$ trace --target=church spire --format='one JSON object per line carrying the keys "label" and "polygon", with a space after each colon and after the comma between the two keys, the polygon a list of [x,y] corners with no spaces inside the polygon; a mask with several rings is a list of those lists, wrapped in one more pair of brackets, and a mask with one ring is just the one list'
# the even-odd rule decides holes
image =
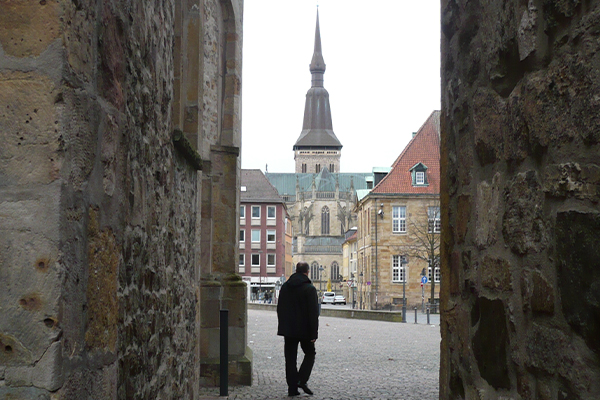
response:
{"label": "church spire", "polygon": [[318,8],[317,10],[317,14],[315,34],[314,52],[310,66],[310,71],[312,75],[312,86],[315,87],[315,86],[322,87],[323,85],[323,77],[326,67],[323,57],[322,53],[319,20]]}
{"label": "church spire", "polygon": [[325,168],[332,172],[340,172],[340,157],[342,145],[333,131],[329,95],[323,84],[323,78],[326,68],[322,53],[318,8],[317,13],[313,56],[309,67],[311,75],[311,87],[306,94],[306,98],[302,131],[294,146],[296,169],[296,173],[317,173]]}

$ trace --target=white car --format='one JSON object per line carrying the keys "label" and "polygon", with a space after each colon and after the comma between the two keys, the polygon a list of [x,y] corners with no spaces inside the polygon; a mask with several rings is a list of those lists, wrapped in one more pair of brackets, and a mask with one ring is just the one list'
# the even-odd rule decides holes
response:
{"label": "white car", "polygon": [[342,295],[335,295],[334,297],[333,304],[341,304],[346,305],[346,298]]}
{"label": "white car", "polygon": [[324,292],[323,294],[321,303],[324,304],[328,303],[332,304],[336,304],[334,302],[335,296],[335,292]]}

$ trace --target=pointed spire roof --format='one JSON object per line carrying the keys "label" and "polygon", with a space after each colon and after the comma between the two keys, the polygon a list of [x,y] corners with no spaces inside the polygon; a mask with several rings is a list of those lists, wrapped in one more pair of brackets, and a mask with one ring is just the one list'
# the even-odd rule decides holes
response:
{"label": "pointed spire roof", "polygon": [[322,53],[320,33],[319,19],[318,8],[317,11],[317,19],[316,23],[315,36],[314,51],[312,60],[310,66],[310,71],[312,74],[319,73],[323,74],[325,72],[326,68]]}
{"label": "pointed spire roof", "polygon": [[310,66],[310,70],[312,77],[312,85],[306,95],[304,118],[302,131],[293,148],[293,149],[321,147],[341,149],[342,145],[333,131],[330,105],[328,92],[323,86],[324,75],[326,67],[322,53],[320,32],[319,15],[317,11],[314,52]]}

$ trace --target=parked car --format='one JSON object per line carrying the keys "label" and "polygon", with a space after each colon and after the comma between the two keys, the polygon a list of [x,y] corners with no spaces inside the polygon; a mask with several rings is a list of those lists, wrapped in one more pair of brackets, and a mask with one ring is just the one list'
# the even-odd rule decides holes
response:
{"label": "parked car", "polygon": [[320,301],[324,304],[326,303],[335,304],[334,302],[335,296],[335,292],[324,292],[322,297],[322,301]]}
{"label": "parked car", "polygon": [[346,305],[346,298],[342,295],[335,295],[334,297],[333,304],[341,304]]}

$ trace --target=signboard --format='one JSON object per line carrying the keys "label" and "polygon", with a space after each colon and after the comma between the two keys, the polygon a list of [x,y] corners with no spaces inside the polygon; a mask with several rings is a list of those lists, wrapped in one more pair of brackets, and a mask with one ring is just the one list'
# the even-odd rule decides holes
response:
{"label": "signboard", "polygon": [[350,287],[352,286],[352,280],[348,280],[347,282],[347,286]]}
{"label": "signboard", "polygon": [[421,281],[422,284],[426,284],[428,281],[428,280],[427,276],[422,276]]}

